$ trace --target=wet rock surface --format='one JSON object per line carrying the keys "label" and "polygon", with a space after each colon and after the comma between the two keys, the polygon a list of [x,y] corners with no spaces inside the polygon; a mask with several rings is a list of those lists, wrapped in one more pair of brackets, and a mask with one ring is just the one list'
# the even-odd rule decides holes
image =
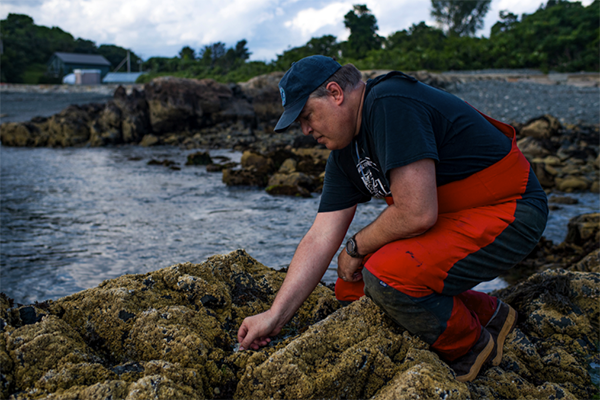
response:
{"label": "wet rock surface", "polygon": [[[98,287],[51,302],[29,306],[11,306],[10,301],[2,296],[0,312],[2,323],[0,354],[2,365],[1,398],[45,398],[52,394],[52,398],[105,398],[110,395],[114,398],[231,398],[249,360],[259,352],[235,352],[237,329],[245,317],[268,309],[286,274],[264,267],[241,250],[227,255],[212,257],[203,264],[180,264],[143,275],[128,275],[105,282]],[[266,355],[290,342],[293,336],[335,311],[339,306],[330,289],[320,285],[286,327],[286,333],[271,347],[259,354]]]}
{"label": "wet rock surface", "polygon": [[[492,293],[514,307],[519,313],[517,328],[507,337],[502,362],[498,367],[485,366],[477,379],[467,384],[456,381],[452,370],[423,342],[392,322],[371,300],[365,297],[342,308],[330,288],[320,284],[279,336],[267,347],[257,351],[236,351],[236,331],[245,317],[268,309],[285,276],[285,271],[276,271],[259,263],[242,250],[212,257],[202,264],[179,264],[146,274],[129,275],[103,282],[100,286],[59,299],[31,305],[19,305],[0,295],[0,397],[14,399],[42,399],[121,398],[125,399],[228,398],[244,399],[339,398],[409,399],[424,398],[470,399],[559,398],[570,399],[591,398],[599,393],[591,378],[590,365],[597,362],[600,339],[600,277],[598,248],[578,260],[558,265],[547,264],[529,277],[510,287]],[[572,220],[569,229],[580,236],[570,235],[569,244],[596,237],[599,231],[597,214],[587,214]]]}

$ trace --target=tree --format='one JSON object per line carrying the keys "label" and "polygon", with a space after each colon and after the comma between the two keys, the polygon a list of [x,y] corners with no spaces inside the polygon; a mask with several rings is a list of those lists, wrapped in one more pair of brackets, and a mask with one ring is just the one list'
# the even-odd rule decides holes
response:
{"label": "tree", "polygon": [[275,64],[279,70],[288,70],[294,61],[295,62],[305,57],[316,55],[322,55],[330,57],[339,57],[340,44],[337,42],[337,38],[332,35],[323,35],[325,36],[310,39],[306,45],[292,48],[283,52],[283,54],[276,56],[278,57]]}
{"label": "tree", "polygon": [[445,29],[449,35],[464,36],[470,36],[483,27],[483,20],[486,14],[489,10],[491,0],[431,0],[432,6],[431,14]]}
{"label": "tree", "polygon": [[344,56],[359,59],[364,58],[369,50],[381,49],[382,39],[377,33],[378,28],[376,18],[365,5],[354,5],[352,10],[347,13],[344,17],[344,24],[346,28],[350,29],[350,35],[344,50]]}
{"label": "tree", "polygon": [[188,46],[184,46],[179,53],[179,57],[184,60],[194,60],[196,59],[196,55],[194,50],[190,47]]}

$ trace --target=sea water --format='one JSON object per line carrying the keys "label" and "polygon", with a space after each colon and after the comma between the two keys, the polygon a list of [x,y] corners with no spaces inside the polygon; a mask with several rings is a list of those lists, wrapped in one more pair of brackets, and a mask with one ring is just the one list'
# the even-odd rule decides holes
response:
{"label": "sea water", "polygon": [[[263,189],[247,187],[228,187],[221,182],[222,174],[207,172],[204,166],[184,166],[187,155],[199,150],[185,150],[174,147],[155,147],[124,146],[120,147],[55,149],[43,148],[0,148],[1,169],[0,180],[0,290],[19,303],[56,299],[97,285],[103,281],[124,275],[144,273],[184,262],[201,263],[214,254],[223,254],[242,248],[264,265],[277,269],[288,266],[300,240],[311,226],[318,208],[319,195],[309,199],[268,195]],[[582,194],[578,205],[564,206],[551,214],[545,237],[558,243],[564,239],[568,219],[579,214],[598,210],[598,195]],[[348,233],[352,234],[373,220],[386,206],[384,201],[374,200],[360,205]],[[238,162],[242,153],[225,150],[210,150],[211,157],[222,156]],[[322,279],[327,283],[336,281],[336,258]],[[485,291],[507,286],[500,278],[478,288]],[[153,159],[174,161],[179,170],[159,165],[147,165]]]}

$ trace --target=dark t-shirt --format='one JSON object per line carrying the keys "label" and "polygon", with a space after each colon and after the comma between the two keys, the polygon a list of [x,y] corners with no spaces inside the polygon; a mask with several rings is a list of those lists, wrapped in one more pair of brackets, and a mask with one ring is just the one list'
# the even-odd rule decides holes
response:
{"label": "dark t-shirt", "polygon": [[318,212],[341,210],[369,200],[373,197],[384,197],[390,195],[389,171],[394,168],[401,167],[426,158],[433,159],[436,164],[436,182],[437,186],[466,178],[492,165],[508,154],[511,148],[511,140],[491,124],[472,107],[457,97],[419,82],[407,75],[395,71],[367,82],[363,108],[361,130],[351,144],[344,149],[332,151],[327,163],[324,186]]}

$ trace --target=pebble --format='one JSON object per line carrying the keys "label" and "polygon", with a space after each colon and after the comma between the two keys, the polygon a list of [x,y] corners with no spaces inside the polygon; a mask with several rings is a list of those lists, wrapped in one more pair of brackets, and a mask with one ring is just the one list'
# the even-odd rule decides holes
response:
{"label": "pebble", "polygon": [[509,82],[501,80],[483,80],[456,84],[448,90],[472,105],[480,111],[496,119],[510,123],[525,123],[530,119],[549,114],[559,119],[562,124],[600,124],[600,87],[581,87],[557,84],[551,85],[526,82]]}

